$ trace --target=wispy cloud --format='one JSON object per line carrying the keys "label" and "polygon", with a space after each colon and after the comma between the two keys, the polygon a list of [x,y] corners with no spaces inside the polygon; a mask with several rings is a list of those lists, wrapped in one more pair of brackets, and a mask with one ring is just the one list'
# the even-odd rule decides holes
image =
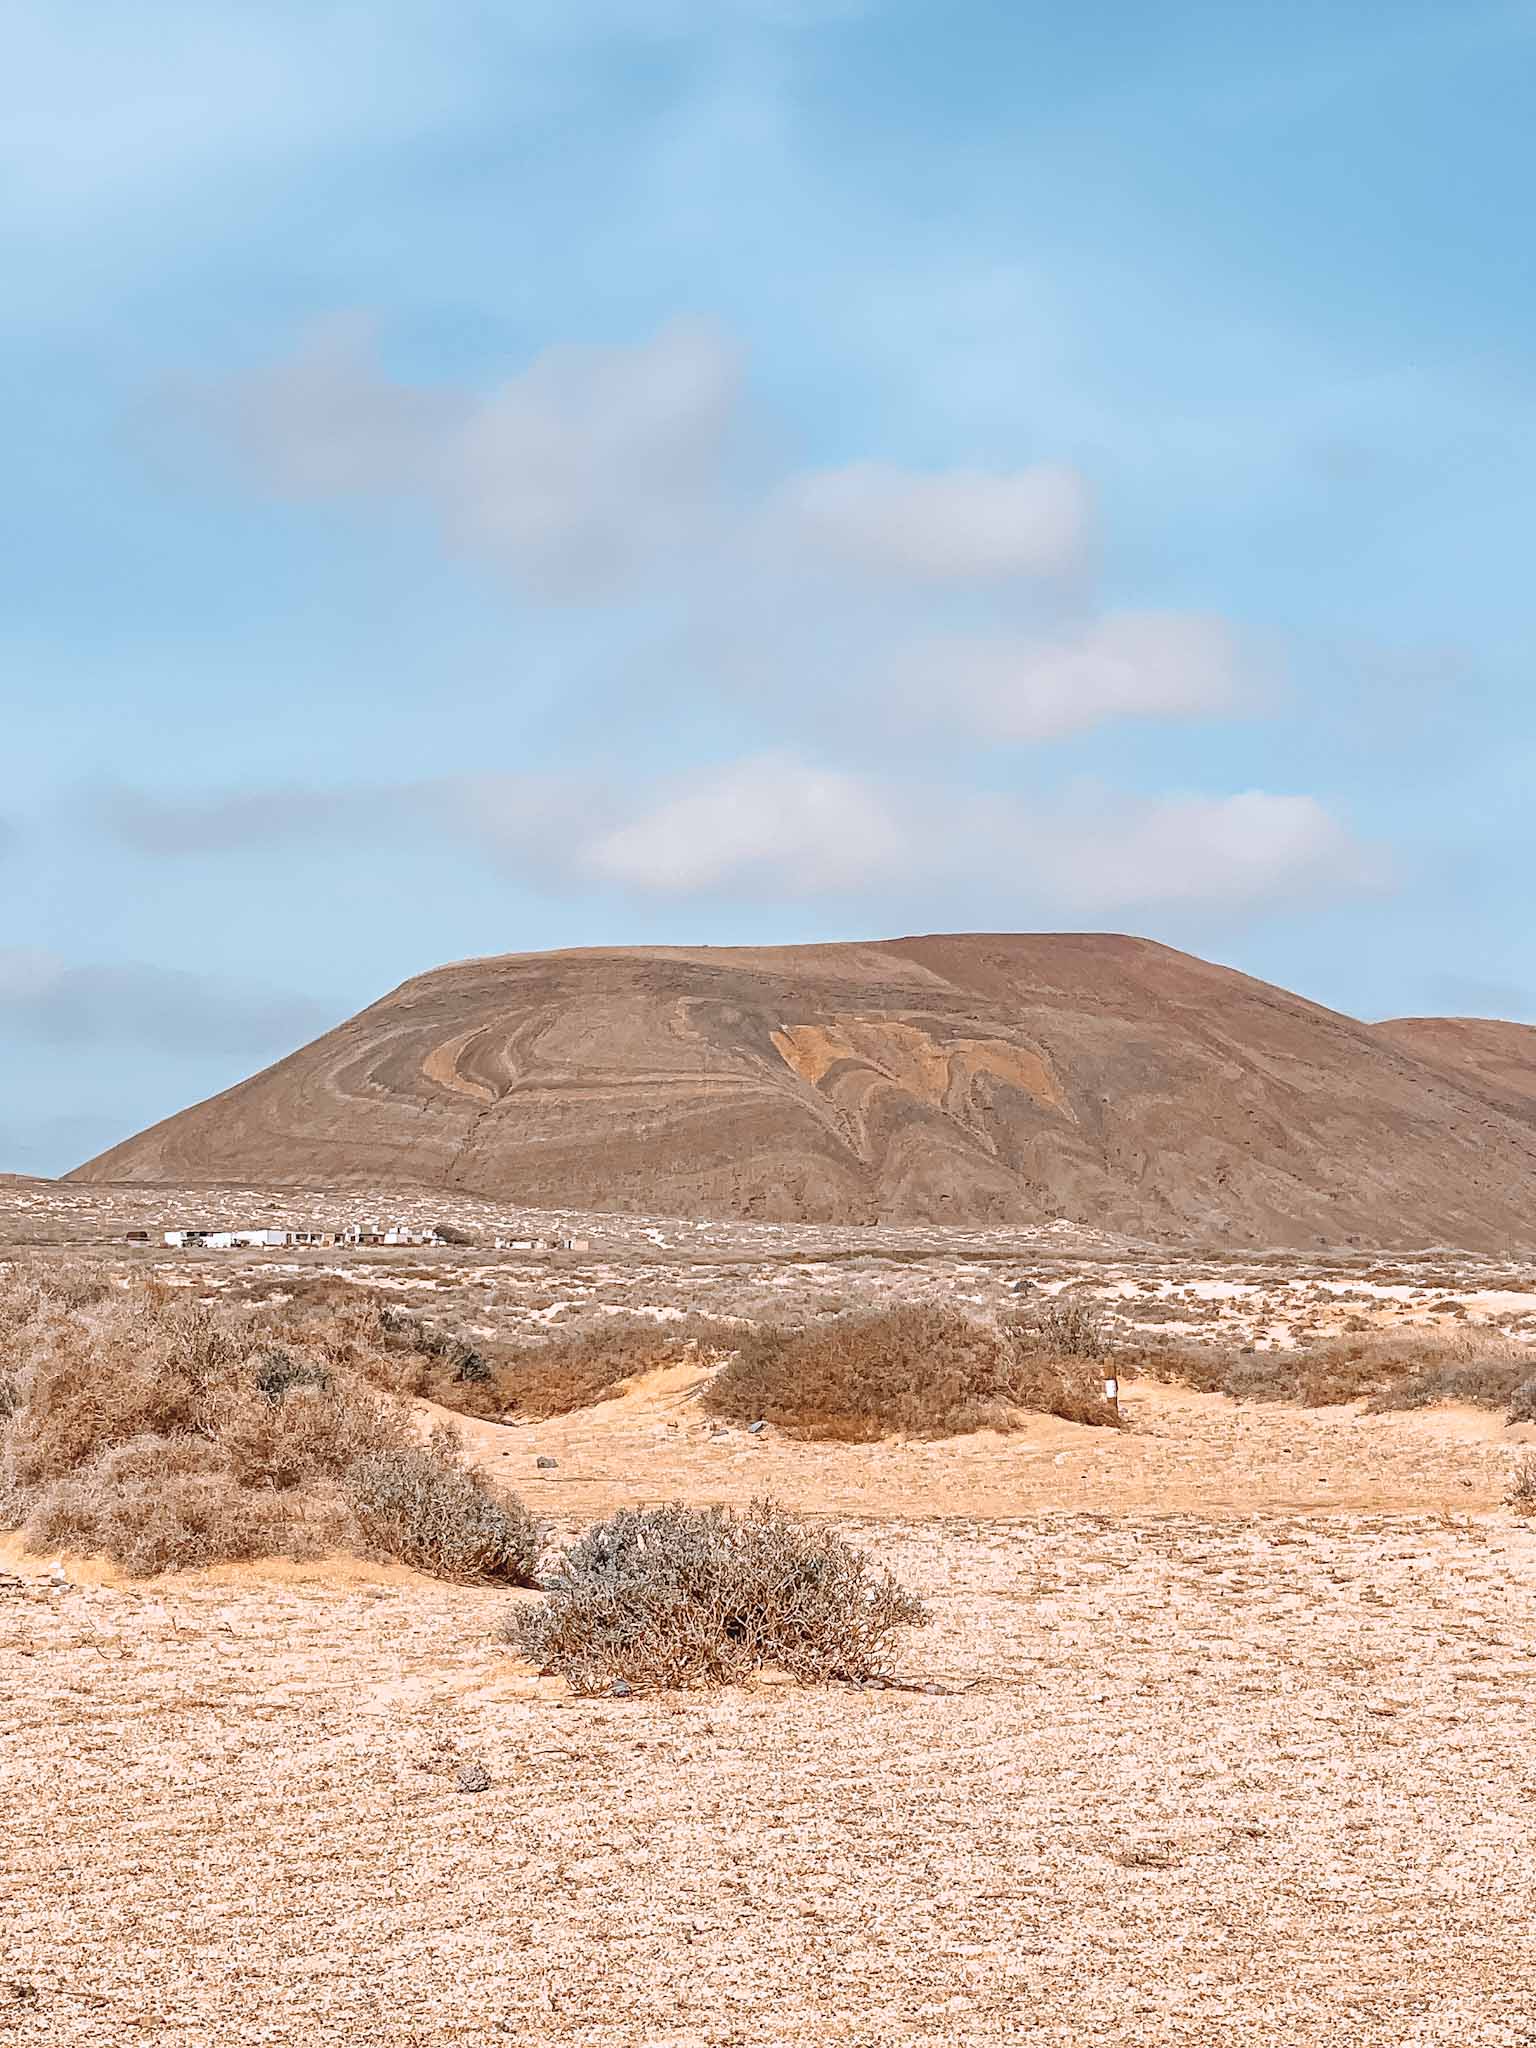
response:
{"label": "wispy cloud", "polygon": [[465,61],[463,10],[399,6],[386,23],[349,0],[264,0],[261,6],[210,7],[193,0],[150,0],[134,9],[104,10],[73,0],[12,0],[5,15],[5,62],[0,75],[0,214],[23,228],[98,228],[162,193],[179,209],[200,202],[211,183],[227,185],[268,167],[291,175],[318,154],[334,156],[372,140],[421,134],[463,113],[475,92],[474,67]]}
{"label": "wispy cloud", "polygon": [[474,552],[544,596],[582,602],[624,585],[680,547],[709,540],[722,488],[725,445],[736,403],[739,361],[725,337],[703,326],[680,322],[635,348],[555,347],[495,388],[477,395],[422,389],[389,378],[377,363],[366,323],[337,320],[314,332],[289,359],[205,395],[204,410],[270,486],[303,497],[411,496],[432,510],[446,544]]}
{"label": "wispy cloud", "polygon": [[1002,633],[940,636],[921,641],[895,655],[887,676],[890,702],[918,724],[941,724],[999,741],[1034,742],[1054,740],[1119,719],[1186,719],[1223,716],[1236,710],[1250,690],[1256,667],[1229,626],[1217,618],[1177,613],[1128,613],[1104,617],[1057,635]]}
{"label": "wispy cloud", "polygon": [[43,1042],[52,1047],[141,1047],[164,1052],[249,1058],[273,1057],[336,1021],[326,1010],[305,998],[261,988],[243,987],[182,970],[141,963],[72,964],[54,954],[33,948],[0,948],[0,1039]]}
{"label": "wispy cloud", "polygon": [[471,774],[409,781],[326,787],[286,785],[169,799],[122,786],[90,794],[78,806],[79,814],[119,845],[150,858],[170,860],[241,853],[323,849],[330,853],[373,853],[432,842],[469,843],[496,852],[514,852],[533,869],[563,865],[562,847],[591,829],[592,818],[613,812],[617,795],[601,790],[594,779]]}
{"label": "wispy cloud", "polygon": [[161,854],[304,843],[371,821],[370,838],[457,845],[515,866],[523,882],[559,893],[623,892],[679,901],[702,896],[870,901],[901,889],[951,906],[959,916],[980,896],[1022,918],[1188,906],[1234,909],[1374,889],[1386,878],[1385,860],[1310,795],[1259,791],[1147,798],[1086,784],[1038,801],[874,775],[785,753],[766,753],[668,779],[605,788],[600,799],[578,778],[473,777],[345,791],[295,789],[186,806],[118,796],[102,815],[109,827],[141,851]]}
{"label": "wispy cloud", "polygon": [[928,474],[868,461],[794,478],[782,489],[777,508],[788,538],[807,548],[881,575],[936,583],[993,584],[1018,578],[1060,575],[1082,567],[1093,511],[1087,479],[1066,465],[1041,465],[1010,472],[964,469]]}
{"label": "wispy cloud", "polygon": [[368,322],[337,318],[310,332],[288,358],[202,394],[199,411],[271,487],[303,498],[410,496],[431,509],[446,543],[474,551],[541,595],[586,600],[662,569],[686,590],[718,596],[720,577],[793,583],[809,567],[821,578],[818,603],[835,602],[836,575],[906,586],[1004,586],[1081,571],[1091,538],[1092,496],[1087,479],[1067,465],[923,472],[870,460],[748,487],[732,454],[748,430],[741,352],[719,329],[680,321],[631,347],[554,347],[495,387],[476,393],[412,386],[385,373]]}
{"label": "wispy cloud", "polygon": [[787,757],[765,757],[695,781],[642,805],[629,823],[574,850],[576,868],[661,895],[745,891],[802,897],[904,889],[963,907],[968,899],[1011,900],[1021,915],[1112,914],[1176,906],[1232,910],[1373,888],[1384,878],[1383,860],[1310,796],[1251,791],[1225,796],[1138,797],[1087,786],[1041,802],[823,770]]}

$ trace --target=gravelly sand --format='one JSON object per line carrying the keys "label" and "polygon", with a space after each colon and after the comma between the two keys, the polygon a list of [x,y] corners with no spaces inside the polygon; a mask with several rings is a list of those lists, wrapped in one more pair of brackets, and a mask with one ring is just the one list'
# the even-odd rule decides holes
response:
{"label": "gravelly sand", "polygon": [[[31,1558],[0,1540],[0,2041],[24,2048],[197,2048],[585,2044],[593,2048],[1012,2043],[1101,2048],[1536,2048],[1535,1530],[1498,1507],[1530,1428],[1464,1409],[1382,1416],[1249,1405],[1133,1381],[1123,1435],[1044,1419],[1013,1436],[877,1446],[805,1446],[718,1425],[696,1401],[702,1370],[684,1363],[591,1410],[532,1427],[462,1423],[471,1452],[566,1532],[626,1501],[780,1499],[838,1521],[930,1599],[935,1622],[903,1644],[904,1669],[953,1692],[803,1690],[769,1682],[716,1697],[580,1702],[511,1659],[493,1635],[510,1599],[343,1560],[130,1585],[87,1563]],[[594,1258],[403,1254],[361,1261],[358,1279],[441,1291],[445,1313],[511,1329],[615,1306],[764,1315],[781,1300],[949,1298],[1006,1307],[1015,1276],[1078,1287],[1148,1329],[1287,1343],[1341,1329],[1490,1319],[1532,1338],[1530,1273],[1438,1252],[1412,1265],[1181,1261],[1049,1232],[879,1244],[842,1265],[829,1235],[722,1226],[669,1251],[641,1221],[593,1218]],[[314,1269],[290,1258],[171,1261],[122,1246],[121,1229],[158,1214],[142,1191],[0,1190],[0,1242],[91,1249],[205,1288]],[[487,1790],[455,1789],[464,1764],[484,1764]]]}
{"label": "gravelly sand", "polygon": [[[1536,1941],[1530,1909],[1536,1765],[1528,1731],[1536,1631],[1536,1533],[1490,1518],[1105,1518],[1059,1514],[1017,1526],[860,1524],[855,1530],[933,1600],[935,1625],[907,1639],[910,1670],[972,1688],[955,1696],[758,1686],[715,1699],[572,1702],[502,1652],[490,1635],[506,1598],[365,1573],[129,1588],[28,1581],[0,1599],[6,1832],[0,2034],[19,2043],[467,2043],[706,2044],[962,2042],[1481,2048],[1536,2041]],[[467,1758],[484,1761],[490,1789],[462,1795],[452,1775]]]}

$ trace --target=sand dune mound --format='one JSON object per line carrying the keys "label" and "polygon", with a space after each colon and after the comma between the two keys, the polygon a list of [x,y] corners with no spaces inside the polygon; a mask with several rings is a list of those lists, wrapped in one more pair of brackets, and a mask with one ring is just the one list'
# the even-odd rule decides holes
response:
{"label": "sand dune mound", "polygon": [[462,963],[419,977],[266,1072],[137,1136],[76,1171],[83,1181],[311,1186],[410,1184],[534,1205],[662,1215],[832,1222],[1037,1223],[1055,1218],[1145,1237],[1225,1243],[1522,1246],[1536,1242],[1536,1049],[1536,1033],[1451,1023],[1371,1027],[1244,976],[1142,939],[1080,934],[955,936],[793,948],[657,948],[514,955]]}

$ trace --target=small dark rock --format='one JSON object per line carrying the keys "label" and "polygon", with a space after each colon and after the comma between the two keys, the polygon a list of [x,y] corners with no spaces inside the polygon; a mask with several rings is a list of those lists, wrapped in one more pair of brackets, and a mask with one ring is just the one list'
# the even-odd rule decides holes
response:
{"label": "small dark rock", "polygon": [[490,1774],[484,1765],[477,1761],[470,1761],[460,1768],[455,1778],[456,1789],[461,1793],[476,1793],[489,1789],[491,1782]]}
{"label": "small dark rock", "polygon": [[757,1420],[748,1426],[747,1433],[757,1435],[763,1432],[766,1428],[766,1422],[762,1420]]}
{"label": "small dark rock", "polygon": [[610,1687],[610,1697],[621,1698],[631,1696],[633,1689],[629,1683],[621,1678],[615,1678]]}
{"label": "small dark rock", "polygon": [[536,1469],[543,1470],[557,1469],[557,1462],[554,1458],[547,1456],[538,1456],[535,1461]]}

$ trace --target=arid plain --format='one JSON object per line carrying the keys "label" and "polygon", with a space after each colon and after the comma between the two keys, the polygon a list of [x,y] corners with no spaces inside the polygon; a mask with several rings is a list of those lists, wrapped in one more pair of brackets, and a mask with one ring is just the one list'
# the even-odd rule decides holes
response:
{"label": "arid plain", "polygon": [[[1348,1340],[1536,1342],[1536,1268],[1453,1253],[1198,1256],[1079,1229],[868,1229],[537,1214],[466,1199],[12,1183],[0,1188],[0,1259],[42,1264],[84,1258],[213,1297],[274,1301],[321,1278],[394,1298],[486,1342],[638,1318],[792,1323],[921,1300],[996,1318],[1043,1299],[1090,1304],[1124,1356],[1121,1431],[1048,1417],[937,1440],[809,1443],[712,1415],[700,1400],[715,1366],[701,1354],[617,1384],[593,1405],[541,1420],[454,1419],[470,1453],[565,1536],[623,1504],[774,1499],[838,1526],[928,1603],[931,1624],[901,1638],[893,1685],[798,1687],[772,1671],[721,1692],[582,1698],[512,1653],[498,1626],[530,1593],[455,1587],[367,1558],[280,1559],[136,1581],[99,1559],[5,1548],[0,1564],[6,1855],[0,2036],[21,2042],[702,2044],[976,2042],[1496,2047],[1536,2041],[1536,1946],[1527,1905],[1536,1777],[1529,1739],[1536,1525],[1506,1504],[1536,1428],[1478,1403],[1233,1398],[1167,1374],[1169,1351],[1264,1363]],[[217,1209],[232,1219],[297,1226],[339,1210],[451,1222],[476,1242],[453,1250],[183,1253],[123,1241]],[[496,1236],[583,1236],[584,1252],[495,1251]]]}

